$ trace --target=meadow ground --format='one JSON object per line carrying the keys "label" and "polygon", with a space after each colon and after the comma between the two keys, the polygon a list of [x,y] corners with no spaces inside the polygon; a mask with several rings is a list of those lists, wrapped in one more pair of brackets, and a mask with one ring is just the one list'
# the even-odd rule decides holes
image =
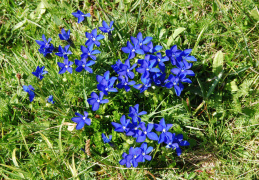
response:
{"label": "meadow ground", "polygon": [[[259,179],[259,173],[259,60],[259,19],[258,2],[251,0],[103,0],[40,0],[18,0],[0,0],[0,7],[0,135],[0,179],[145,179]],[[128,57],[120,49],[125,46],[131,35],[136,36],[140,31],[145,36],[152,36],[154,44],[163,45],[162,54],[164,55],[165,50],[176,44],[180,50],[191,48],[193,56],[197,58],[192,70],[197,74],[191,78],[192,84],[186,85],[180,97],[176,96],[173,89],[160,88],[150,89],[141,94],[134,88],[129,92],[121,91],[109,95],[110,102],[95,112],[91,111],[87,99],[92,91],[96,91],[97,84],[95,76],[109,70],[115,75],[111,67],[118,59],[124,60]],[[141,119],[145,122],[158,122],[163,116],[167,123],[174,124],[171,132],[182,133],[191,146],[183,148],[183,153],[179,158],[175,152],[153,143],[154,150],[151,154],[152,160],[141,164],[136,168],[129,169],[119,164],[122,152],[127,152],[130,146],[139,146],[135,140],[113,131],[112,121],[118,122],[121,116],[128,113],[129,107],[137,104],[148,113]],[[62,28],[71,29],[71,39],[74,43],[70,60],[78,59],[81,53],[80,48],[86,41],[85,33],[101,26],[102,20],[114,21],[113,39],[105,37],[99,49],[102,53],[98,55],[96,63],[92,66],[94,73],[67,73],[60,75],[57,63],[63,59],[53,54],[46,58],[38,52],[39,47],[35,40],[41,40],[42,33],[51,38],[55,47],[67,44],[57,36]],[[88,111],[93,124],[78,131],[69,131],[71,120],[77,112],[82,113]],[[93,16],[78,25],[76,18],[70,14],[78,9],[84,12],[91,12]],[[41,82],[31,74],[38,66],[44,66],[48,72]],[[27,93],[23,91],[22,85],[34,85],[36,96],[31,104]],[[116,149],[102,142],[101,133],[112,134]],[[86,139],[90,139],[90,146],[85,149],[91,153],[90,158],[80,149],[85,147]],[[55,104],[46,103],[46,97],[53,95]]]}

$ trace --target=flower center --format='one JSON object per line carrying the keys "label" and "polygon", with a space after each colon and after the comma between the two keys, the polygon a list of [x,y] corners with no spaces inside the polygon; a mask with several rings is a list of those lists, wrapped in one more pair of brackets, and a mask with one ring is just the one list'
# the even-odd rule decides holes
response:
{"label": "flower center", "polygon": [[123,127],[124,131],[126,128],[124,125]]}
{"label": "flower center", "polygon": [[106,91],[108,91],[108,88],[105,88]]}
{"label": "flower center", "polygon": [[84,63],[82,66],[83,67],[85,67]]}
{"label": "flower center", "polygon": [[166,132],[166,129],[163,129],[163,132]]}
{"label": "flower center", "polygon": [[147,131],[144,131],[145,136],[147,133]]}
{"label": "flower center", "polygon": [[100,101],[98,98],[97,102],[99,103]]}
{"label": "flower center", "polygon": [[135,49],[132,49],[132,52],[135,52]]}
{"label": "flower center", "polygon": [[94,38],[91,40],[95,41],[97,39]]}
{"label": "flower center", "polygon": [[137,130],[139,128],[136,127],[133,129]]}
{"label": "flower center", "polygon": [[140,47],[142,44],[143,43],[140,43]]}
{"label": "flower center", "polygon": [[148,71],[149,71],[149,68],[145,69]]}
{"label": "flower center", "polygon": [[134,155],[134,159],[135,158],[138,156]]}
{"label": "flower center", "polygon": [[158,60],[159,63],[161,61],[159,57]]}
{"label": "flower center", "polygon": [[87,117],[83,117],[83,120],[87,119],[85,118]]}
{"label": "flower center", "polygon": [[170,145],[171,145],[171,143],[167,144]]}
{"label": "flower center", "polygon": [[90,56],[90,53],[87,54]]}
{"label": "flower center", "polygon": [[182,72],[184,72],[183,68],[181,71]]}
{"label": "flower center", "polygon": [[68,65],[65,65],[65,68],[68,68]]}
{"label": "flower center", "polygon": [[142,153],[143,156],[145,156],[145,153]]}
{"label": "flower center", "polygon": [[176,85],[176,82],[174,82],[173,85]]}
{"label": "flower center", "polygon": [[127,69],[127,72],[129,72],[129,69]]}
{"label": "flower center", "polygon": [[127,84],[128,83],[123,84],[126,86]]}

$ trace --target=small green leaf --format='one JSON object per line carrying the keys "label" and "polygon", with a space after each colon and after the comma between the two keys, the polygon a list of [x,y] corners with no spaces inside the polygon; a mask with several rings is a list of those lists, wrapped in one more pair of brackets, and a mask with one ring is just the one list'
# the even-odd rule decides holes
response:
{"label": "small green leaf", "polygon": [[161,29],[159,36],[159,39],[161,39],[166,32],[166,29]]}
{"label": "small green leaf", "polygon": [[173,39],[174,39],[186,29],[187,28],[179,27],[181,28],[176,29],[173,34]]}
{"label": "small green leaf", "polygon": [[221,71],[222,73],[223,67],[223,55],[222,51],[218,51],[215,56],[213,62],[213,68],[212,70],[215,75],[218,75]]}
{"label": "small green leaf", "polygon": [[24,20],[18,23],[14,26],[12,30],[13,30],[13,31],[22,27],[27,21],[27,19]]}
{"label": "small green leaf", "polygon": [[258,21],[259,21],[259,12],[256,6],[250,13],[253,18]]}

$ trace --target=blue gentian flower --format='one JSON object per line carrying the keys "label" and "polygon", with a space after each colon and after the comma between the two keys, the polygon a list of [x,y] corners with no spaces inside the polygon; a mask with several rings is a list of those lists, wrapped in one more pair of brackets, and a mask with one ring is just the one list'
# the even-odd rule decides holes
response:
{"label": "blue gentian flower", "polygon": [[129,123],[128,128],[129,128],[127,132],[126,133],[127,136],[131,136],[135,138],[137,138],[140,133],[141,135],[141,131],[139,130],[140,126],[141,125],[136,122],[132,122],[134,123]]}
{"label": "blue gentian flower", "polygon": [[132,86],[135,88],[141,91],[140,92],[140,93],[144,92],[146,90],[150,87],[151,87],[151,79],[147,76],[141,76],[141,80],[143,84],[139,84]]}
{"label": "blue gentian flower", "polygon": [[55,102],[54,100],[53,102],[53,97],[54,96],[50,95],[47,100],[49,103],[54,104]]}
{"label": "blue gentian flower", "polygon": [[190,54],[192,50],[193,49],[188,49],[184,50],[181,54],[182,59],[188,61],[197,61],[197,59],[193,56],[190,55]]}
{"label": "blue gentian flower", "polygon": [[112,27],[112,26],[114,22],[115,21],[111,21],[110,24],[110,25],[109,27],[105,21],[102,22],[103,27],[99,27],[99,28],[103,33],[107,33],[111,34],[111,31],[115,29],[113,28]]}
{"label": "blue gentian flower", "polygon": [[116,73],[118,73],[120,70],[120,65],[123,64],[120,60],[119,58],[116,62],[116,64],[112,65],[111,66]]}
{"label": "blue gentian flower", "polygon": [[156,86],[160,86],[164,87],[165,77],[166,79],[166,73],[156,72],[158,73],[151,73],[150,78],[151,76],[152,80]]}
{"label": "blue gentian flower", "polygon": [[56,55],[65,58],[63,59],[68,59],[68,56],[66,56],[71,54],[73,53],[69,50],[68,50],[70,46],[71,45],[66,45],[63,50],[62,46],[59,45],[59,52],[54,54],[56,54]]}
{"label": "blue gentian flower", "polygon": [[148,37],[144,38],[144,41],[143,39],[142,34],[140,31],[137,36],[138,41],[141,48],[144,47],[142,46],[150,42],[153,38],[152,37]]}
{"label": "blue gentian flower", "polygon": [[127,47],[122,47],[121,50],[125,53],[129,54],[128,59],[133,59],[135,57],[135,53],[143,55],[144,53],[144,52],[140,47],[139,43],[137,39],[133,37],[131,37],[131,43],[132,41],[133,45],[128,41],[127,43]]}
{"label": "blue gentian flower", "polygon": [[81,23],[85,18],[86,17],[91,17],[90,13],[85,14],[79,10],[77,12],[73,12],[72,15],[76,17],[77,19],[78,17],[78,23]]}
{"label": "blue gentian flower", "polygon": [[69,67],[73,65],[73,62],[69,61],[68,59],[64,59],[64,63],[60,63],[60,62],[57,63],[58,65],[61,69],[59,72],[59,74],[62,74],[66,72],[67,71],[72,74],[73,69],[71,68],[73,67]]}
{"label": "blue gentian flower", "polygon": [[151,59],[155,59],[156,61],[155,67],[158,63],[158,65],[159,67],[162,72],[165,72],[165,66],[164,62],[168,61],[170,59],[166,56],[162,57],[161,53],[157,53],[156,56],[152,56],[151,54]]}
{"label": "blue gentian flower", "polygon": [[141,122],[141,118],[139,116],[147,114],[147,113],[148,112],[144,111],[139,112],[139,104],[137,104],[133,107],[130,107],[129,110],[129,117],[133,118],[132,119],[133,124],[134,123]]}
{"label": "blue gentian flower", "polygon": [[169,75],[168,79],[164,81],[168,83],[165,84],[165,88],[166,87],[169,89],[173,87],[174,87],[175,91],[177,96],[180,96],[181,92],[182,91],[184,87],[180,80],[179,76],[174,76],[172,75],[173,74]]}
{"label": "blue gentian flower", "polygon": [[151,53],[152,54],[162,49],[163,47],[159,45],[157,45],[154,47],[153,48],[153,44],[154,43],[150,42],[146,45],[143,45],[143,49],[145,53]]}
{"label": "blue gentian flower", "polygon": [[53,49],[54,51],[54,46],[52,45],[48,48],[42,48],[38,49],[39,52],[44,55],[45,58],[47,56],[45,55],[52,53]]}
{"label": "blue gentian flower", "polygon": [[166,138],[166,135],[167,137],[169,133],[168,130],[174,125],[172,124],[165,124],[165,121],[163,117],[158,124],[153,125],[155,126],[155,130],[161,132],[162,132],[159,137],[158,143],[161,144],[159,143],[165,142]]}
{"label": "blue gentian flower", "polygon": [[123,158],[124,159],[120,160],[119,164],[122,165],[126,165],[127,168],[130,168],[131,166],[131,161],[133,157],[132,155],[128,155],[127,153],[123,152],[122,156]]}
{"label": "blue gentian flower", "polygon": [[141,149],[138,147],[134,148],[132,147],[130,147],[129,151],[129,155],[133,156],[132,157],[132,159],[130,161],[134,168],[135,166],[135,169],[138,165],[138,162],[141,162],[140,153],[141,155]]}
{"label": "blue gentian flower", "polygon": [[104,74],[104,76],[97,75],[97,81],[100,83],[97,85],[97,89],[103,92],[104,92],[105,95],[108,95],[108,92],[117,92],[119,91],[115,88],[113,88],[113,86],[115,82],[117,79],[117,77],[113,77],[109,78],[109,76],[110,72],[108,71],[107,70]]}
{"label": "blue gentian flower", "polygon": [[112,134],[111,136],[110,134],[108,139],[104,133],[102,133],[102,138],[104,143],[110,143],[110,142],[112,138]]}
{"label": "blue gentian flower", "polygon": [[138,162],[145,162],[145,160],[151,161],[150,160],[153,158],[149,155],[148,155],[153,149],[153,147],[149,146],[151,147],[148,147],[146,142],[142,143],[142,144],[140,148],[141,150],[140,156],[139,154]]}
{"label": "blue gentian flower", "polygon": [[88,112],[84,111],[84,115],[78,114],[80,113],[75,113],[76,116],[79,116],[77,117],[73,117],[71,120],[76,123],[77,123],[76,129],[79,130],[83,128],[86,123],[89,127],[91,124],[91,119],[88,118]]}
{"label": "blue gentian flower", "polygon": [[130,119],[126,119],[126,117],[124,114],[120,119],[121,124],[113,122],[111,123],[114,127],[115,128],[114,131],[119,132],[127,132],[129,130],[128,126],[129,128]]}
{"label": "blue gentian flower", "polygon": [[130,91],[131,87],[130,89],[130,86],[135,85],[135,81],[130,81],[130,83],[128,77],[123,78],[125,77],[121,76],[120,76],[119,75],[118,80],[121,82],[116,85],[117,87],[117,88],[121,89],[124,88],[126,92]]}
{"label": "blue gentian flower", "polygon": [[190,145],[188,141],[184,140],[183,141],[183,136],[182,134],[178,134],[176,137],[174,132],[173,135],[171,132],[168,137],[167,139],[166,137],[166,141],[165,143],[167,144],[166,148],[169,148],[176,149],[176,152],[179,157],[182,153],[182,151],[180,147],[181,146],[188,146]]}
{"label": "blue gentian flower", "polygon": [[176,62],[180,62],[182,58],[181,59],[181,55],[182,51],[177,49],[177,45],[175,45],[171,47],[170,50],[166,50],[165,53],[166,51],[166,55],[170,60],[172,64],[172,65],[176,65]]}
{"label": "blue gentian flower", "polygon": [[86,59],[84,58],[82,58],[81,61],[77,59],[75,59],[75,64],[78,66],[75,70],[78,72],[80,72],[84,69],[90,73],[93,73],[93,70],[88,66],[93,66],[91,65],[95,64],[95,61],[86,61]]}
{"label": "blue gentian flower", "polygon": [[82,55],[81,53],[81,58],[86,58],[90,57],[91,59],[96,60],[96,56],[93,55],[96,54],[102,53],[98,50],[93,50],[93,48],[94,44],[91,44],[90,46],[86,48],[87,47],[81,46]]}
{"label": "blue gentian flower", "polygon": [[65,28],[62,28],[61,33],[60,35],[59,33],[59,36],[61,40],[65,40],[68,41],[70,37],[70,30],[67,31],[67,32],[63,29]]}
{"label": "blue gentian flower", "polygon": [[156,133],[152,132],[151,132],[154,126],[155,125],[150,123],[146,126],[148,127],[146,127],[144,122],[141,122],[140,125],[140,129],[141,127],[142,131],[139,135],[136,140],[136,142],[144,142],[146,138],[146,135],[149,139],[157,141],[158,139],[158,137]]}
{"label": "blue gentian flower", "polygon": [[98,47],[102,44],[98,41],[105,38],[104,37],[102,34],[97,35],[97,29],[93,29],[91,33],[86,32],[85,34],[88,39],[85,44],[86,46],[90,46],[90,45],[94,44]]}
{"label": "blue gentian flower", "polygon": [[132,71],[137,65],[136,63],[131,66],[130,65],[130,61],[128,58],[125,62],[125,64],[121,64],[120,67],[120,71],[118,71],[118,74],[121,75],[129,77],[131,79],[133,79],[135,75]]}
{"label": "blue gentian flower", "polygon": [[99,96],[94,92],[91,93],[91,98],[90,98],[87,100],[90,105],[92,105],[92,109],[93,111],[97,111],[99,108],[100,104],[108,103],[110,101],[107,99],[103,99],[104,93],[102,92],[100,92]]}
{"label": "blue gentian flower", "polygon": [[195,76],[195,74],[192,70],[188,70],[192,67],[192,63],[188,63],[187,61],[183,59],[181,62],[177,62],[176,64],[177,68],[175,68],[171,69],[171,72],[176,75],[181,74],[192,76]]}
{"label": "blue gentian flower", "polygon": [[30,102],[32,102],[35,96],[34,91],[35,90],[33,86],[32,85],[26,86],[24,84],[23,89],[23,90],[29,94],[29,98]]}
{"label": "blue gentian flower", "polygon": [[33,72],[31,73],[39,79],[41,80],[45,77],[43,75],[48,73],[48,71],[44,71],[45,66],[41,67],[41,69],[38,65],[35,71],[36,72]]}
{"label": "blue gentian flower", "polygon": [[[148,76],[148,78],[150,74],[148,73],[151,72],[160,72],[160,70],[159,69],[154,67],[156,62],[156,60],[152,60],[148,61],[146,60],[146,56],[140,67],[135,69],[137,70],[136,71],[142,74],[142,76]],[[145,55],[148,56],[150,55]]]}
{"label": "blue gentian flower", "polygon": [[43,41],[36,40],[36,42],[39,46],[40,44],[40,49],[44,49],[43,48],[47,49],[51,47],[52,46],[54,46],[49,42],[53,39],[49,38],[47,42],[45,35],[43,33],[42,37]]}

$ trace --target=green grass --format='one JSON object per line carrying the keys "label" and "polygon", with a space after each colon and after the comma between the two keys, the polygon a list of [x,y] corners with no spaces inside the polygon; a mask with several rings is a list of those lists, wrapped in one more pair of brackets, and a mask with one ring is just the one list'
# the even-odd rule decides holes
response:
{"label": "green grass", "polygon": [[[122,0],[62,1],[48,0],[22,1],[0,0],[0,113],[0,179],[112,179],[118,179],[119,174],[126,179],[207,179],[259,179],[259,110],[259,27],[258,2],[250,0],[191,0],[156,0]],[[193,48],[192,54],[198,59],[193,68],[196,76],[191,78],[193,83],[185,86],[183,93],[178,98],[172,90],[156,88],[141,94],[135,89],[128,93],[122,91],[109,95],[109,103],[96,112],[91,111],[86,100],[92,91],[96,91],[96,84],[95,76],[109,70],[115,75],[110,66],[118,59],[125,60],[127,56],[120,51],[132,35],[136,36],[140,30],[145,36],[152,36],[154,44],[160,44],[164,47],[162,52],[175,44],[181,49]],[[110,122],[119,120],[122,115],[128,113],[129,106],[137,104],[148,113],[142,120],[146,122],[158,122],[163,116],[167,123],[173,123],[172,132],[183,133],[185,138],[192,144],[189,148],[183,148],[183,156],[177,157],[175,152],[150,142],[156,149],[152,152],[153,160],[142,164],[136,169],[128,169],[119,165],[122,152],[127,152],[130,146],[140,146],[133,139],[114,132]],[[98,55],[97,62],[93,67],[94,74],[78,73],[59,75],[57,63],[63,60],[55,55],[45,59],[38,51],[39,46],[34,42],[41,39],[42,34],[52,38],[53,46],[66,45],[57,38],[61,28],[70,29],[75,47],[70,50],[74,53],[69,60],[80,58],[80,47],[86,40],[84,33],[101,26],[102,20],[115,20],[112,42],[106,37],[99,49],[102,53]],[[67,124],[76,112],[88,111],[93,124],[80,131],[67,131]],[[77,24],[77,20],[70,14],[78,9],[88,13],[91,5],[93,5],[95,18],[89,18],[81,24]],[[45,66],[49,72],[40,83],[31,73],[38,66]],[[100,142],[102,132],[113,135],[113,142],[118,146],[114,149]],[[33,102],[29,102],[27,93],[22,90],[22,85],[30,85],[35,87],[36,96]],[[79,149],[84,147],[87,139],[91,139],[91,158]],[[46,99],[51,93],[54,97],[55,105],[46,104]],[[20,83],[16,74],[21,74]]]}

